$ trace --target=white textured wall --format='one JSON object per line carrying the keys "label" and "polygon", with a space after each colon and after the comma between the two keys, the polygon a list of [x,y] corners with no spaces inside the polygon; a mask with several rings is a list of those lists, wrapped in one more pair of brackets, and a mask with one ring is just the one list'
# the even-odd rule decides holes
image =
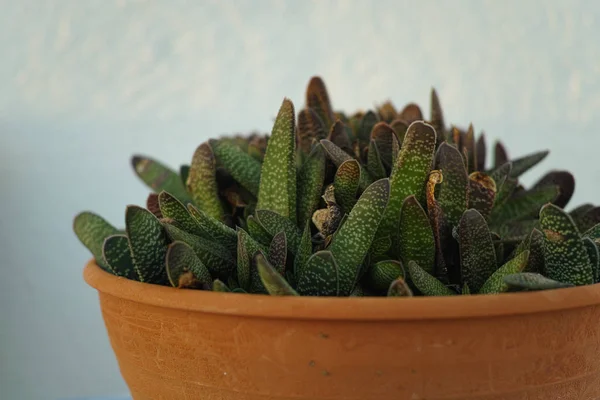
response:
{"label": "white textured wall", "polygon": [[593,1],[313,1],[218,1],[0,0],[0,260],[0,399],[52,399],[82,395],[125,393],[104,330],[95,292],[83,283],[80,272],[89,255],[71,232],[71,219],[79,210],[93,209],[121,226],[126,203],[143,203],[147,191],[129,169],[129,157],[134,151],[155,155],[174,166],[189,160],[196,145],[212,135],[257,128],[267,131],[284,95],[301,105],[305,86],[312,74],[324,76],[336,107],[351,110],[390,98],[399,106],[414,99],[427,111],[430,86],[438,88],[448,121],[465,125],[470,122],[493,138],[502,137],[514,156],[545,147],[553,151],[541,169],[568,168],[579,178],[574,203],[590,200],[600,204],[598,156],[600,113],[600,3]]}

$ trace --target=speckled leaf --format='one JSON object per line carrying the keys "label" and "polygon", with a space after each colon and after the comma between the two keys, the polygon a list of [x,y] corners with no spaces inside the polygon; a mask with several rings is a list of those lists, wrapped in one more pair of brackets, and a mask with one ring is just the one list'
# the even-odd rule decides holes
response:
{"label": "speckled leaf", "polygon": [[526,250],[530,251],[528,262],[523,272],[542,273],[544,269],[544,235],[537,229],[533,229],[527,237],[518,246],[513,253],[516,255]]}
{"label": "speckled leaf", "polygon": [[476,158],[477,156],[476,165],[476,171],[484,171],[486,163],[486,156],[487,148],[486,144],[485,135],[481,133],[476,142]]}
{"label": "speckled leaf", "polygon": [[403,278],[399,278],[391,283],[387,291],[387,297],[412,297],[413,295],[412,291]]}
{"label": "speckled leaf", "polygon": [[[400,119],[397,119],[391,122],[390,125],[396,134],[400,146],[401,146],[405,137],[406,133],[409,124],[405,121]],[[396,158],[395,156],[392,160],[392,165]]]}
{"label": "speckled leaf", "polygon": [[437,142],[439,146],[444,139],[445,123],[442,108],[436,90],[432,88],[431,93],[430,109],[431,111],[430,118],[430,122],[436,132],[437,136]]}
{"label": "speckled leaf", "polygon": [[262,166],[258,198],[257,209],[262,210],[270,210],[288,218],[294,223],[296,219],[296,177],[295,154],[295,125],[294,106],[290,100],[285,99],[282,104],[273,127]]}
{"label": "speckled leaf", "polygon": [[497,263],[495,250],[490,231],[484,218],[476,209],[469,209],[463,214],[458,227],[461,267],[463,279],[474,292],[478,292],[485,282],[494,272],[497,268]]}
{"label": "speckled leaf", "polygon": [[186,184],[187,189],[196,205],[210,216],[218,220],[223,220],[224,210],[218,192],[218,187],[216,177],[216,161],[212,149],[208,143],[202,143],[196,150],[193,156],[189,175]]}
{"label": "speckled leaf", "polygon": [[370,110],[362,117],[357,134],[357,137],[360,143],[364,146],[370,142],[371,133],[374,127],[379,121],[377,114]]}
{"label": "speckled leaf", "polygon": [[158,194],[156,193],[150,193],[148,196],[146,203],[146,208],[155,215],[159,219],[163,217],[161,213],[158,198]]}
{"label": "speckled leaf", "polygon": [[507,275],[503,278],[504,282],[508,287],[508,291],[518,291],[522,290],[531,291],[557,289],[575,286],[571,284],[559,282],[545,277],[539,273],[525,272],[513,274]]}
{"label": "speckled leaf", "polygon": [[540,220],[542,231],[545,237],[544,244],[545,266],[545,274],[548,278],[562,282],[571,283],[577,285],[584,285],[594,283],[593,271],[591,263],[585,246],[581,240],[579,232],[575,224],[569,215],[557,206],[551,204],[547,204],[540,210]]}
{"label": "speckled leaf", "polygon": [[[190,214],[195,221],[199,229],[198,235],[210,240],[214,241],[222,245],[231,251],[235,251],[237,240],[237,234],[234,229],[231,228],[220,221],[215,219],[203,211],[190,204],[188,207]],[[191,230],[190,233],[194,233]]]}
{"label": "speckled leaf", "polygon": [[512,162],[508,162],[494,168],[488,175],[493,179],[496,185],[499,190],[509,176],[510,172],[512,168]]}
{"label": "speckled leaf", "polygon": [[599,250],[597,246],[592,239],[586,237],[582,240],[588,254],[590,261],[593,273],[593,277],[594,283],[598,282],[600,278],[600,264],[599,266],[600,259],[600,255]]}
{"label": "speckled leaf", "polygon": [[409,103],[404,108],[401,112],[399,118],[405,121],[410,124],[416,121],[423,121],[423,116],[420,108],[417,104]]}
{"label": "speckled leaf", "polygon": [[496,194],[494,205],[494,209],[499,209],[503,207],[507,202],[516,192],[519,186],[519,183],[517,179],[508,177],[503,181]]}
{"label": "speckled leaf", "polygon": [[392,283],[399,278],[404,278],[405,276],[404,269],[401,263],[395,260],[383,260],[376,263],[369,268],[367,274],[367,283],[371,289],[381,292],[387,291]]}
{"label": "speckled leaf", "polygon": [[481,172],[474,172],[469,177],[469,191],[468,198],[469,202],[467,207],[478,210],[486,219],[491,215],[494,204],[496,193],[496,186],[494,180],[489,176]]}
{"label": "speckled leaf", "polygon": [[209,270],[212,274],[224,279],[235,269],[235,261],[228,249],[219,243],[207,239],[202,237],[191,234],[171,224],[165,223],[164,227],[172,241],[181,241],[187,244],[191,247],[202,262]]}
{"label": "speckled leaf", "polygon": [[264,254],[268,254],[268,248],[255,241],[246,231],[238,227],[237,229],[238,237],[237,260],[237,271],[239,286],[251,293],[263,293],[264,289],[256,268],[253,261],[257,253],[261,252]]}
{"label": "speckled leaf", "polygon": [[408,264],[408,274],[412,283],[419,291],[421,293],[426,296],[450,296],[457,294],[448,288],[441,282],[422,268],[414,261],[410,261]]}
{"label": "speckled leaf", "polygon": [[[329,251],[318,251],[311,256],[304,267],[301,270],[298,277],[297,286],[298,293],[305,296],[335,296],[342,295],[339,279],[339,268],[333,254]],[[349,294],[352,288],[350,288],[347,295]]]}
{"label": "speckled leaf", "polygon": [[374,239],[370,249],[370,254],[375,257],[383,256],[389,251],[392,245],[391,239],[388,235],[384,237]]}
{"label": "speckled leaf", "polygon": [[496,270],[483,285],[479,291],[479,294],[492,294],[506,292],[508,289],[508,285],[504,282],[504,278],[508,275],[519,273],[523,271],[527,264],[529,255],[529,250],[525,250]]}
{"label": "speckled leaf", "polygon": [[316,112],[324,123],[326,128],[328,128],[334,123],[335,116],[325,84],[320,77],[315,76],[311,78],[306,91],[306,105]]}
{"label": "speckled leaf", "polygon": [[383,219],[378,236],[383,236],[397,231],[403,201],[410,195],[415,195],[419,199],[424,196],[425,188],[429,173],[432,167],[436,138],[434,128],[423,122],[414,122],[408,129],[390,177],[390,200]]}
{"label": "speckled leaf", "polygon": [[109,272],[114,273],[104,261],[102,256],[102,252],[104,241],[108,236],[118,234],[119,230],[108,223],[105,219],[94,213],[85,211],[80,213],[74,218],[73,225],[73,230],[80,241],[92,254],[97,264],[103,269]]}
{"label": "speckled leaf", "polygon": [[322,120],[314,110],[309,108],[301,110],[298,114],[297,133],[298,148],[302,150],[305,154],[309,154],[311,152],[313,141],[318,141],[325,138],[325,126]]}
{"label": "speckled leaf", "polygon": [[296,253],[294,260],[294,276],[298,276],[308,260],[312,254],[312,243],[311,236],[310,223],[306,223],[305,228],[302,235],[301,240]]}
{"label": "speckled leaf", "polygon": [[295,223],[292,222],[287,218],[275,212],[268,210],[257,210],[255,214],[257,219],[270,235],[274,236],[281,231],[285,232],[289,251],[295,254],[297,248],[301,239],[301,233]]}
{"label": "speckled leaf", "polygon": [[265,259],[264,255],[259,253],[256,257],[257,270],[263,285],[270,295],[279,296],[297,296],[298,294],[281,275],[281,272]]}
{"label": "speckled leaf", "polygon": [[[327,140],[322,140],[321,143],[327,154],[330,160],[339,168],[342,163],[348,160],[355,159],[333,143]],[[362,190],[368,186],[373,180],[365,169],[361,167],[361,178],[359,188]]]}
{"label": "speckled leaf", "polygon": [[549,172],[537,181],[532,187],[535,188],[551,185],[555,185],[559,187],[559,196],[552,203],[564,209],[572,197],[575,189],[575,180],[572,174],[567,171],[557,170]]}
{"label": "speckled leaf", "polygon": [[388,179],[382,179],[370,185],[361,196],[349,215],[346,222],[340,227],[330,244],[329,249],[337,261],[339,268],[340,295],[346,296],[350,293],[361,264],[367,254],[376,233],[389,199],[390,191],[390,184]]}
{"label": "speckled leaf", "polygon": [[338,120],[333,124],[329,133],[326,139],[333,143],[345,152],[352,155],[352,147],[348,133],[347,128],[342,122]]}
{"label": "speckled leaf", "polygon": [[168,243],[168,238],[159,220],[149,211],[143,208],[136,206],[128,206],[126,210],[126,231],[129,241],[134,269],[135,269],[141,282],[161,284],[166,281],[165,259]]}
{"label": "speckled leaf", "polygon": [[349,213],[352,208],[356,203],[357,199],[357,195],[360,179],[360,171],[361,173],[360,164],[355,160],[348,160],[343,163],[340,166],[337,170],[334,178],[335,196],[336,201],[346,213]]}
{"label": "speckled leaf", "polygon": [[496,142],[494,148],[494,167],[496,168],[504,164],[508,161],[508,157],[507,152],[504,146],[501,142]]}
{"label": "speckled leaf", "polygon": [[238,183],[255,196],[257,196],[259,191],[259,186],[261,174],[261,163],[244,151],[238,146],[228,141],[211,139],[209,144],[216,158]]}
{"label": "speckled leaf", "polygon": [[590,229],[597,224],[600,223],[600,207],[595,207],[590,209],[584,213],[580,216],[577,216],[574,220],[577,226],[582,233]]}
{"label": "speckled leaf", "polygon": [[269,248],[268,255],[268,261],[281,275],[285,275],[285,271],[287,255],[287,240],[285,232],[281,231],[274,236]]}
{"label": "speckled leaf", "polygon": [[498,267],[502,265],[504,261],[504,253],[505,249],[504,242],[503,242],[498,234],[494,232],[491,232],[492,240],[493,241],[496,255],[496,264]]}
{"label": "speckled leaf", "polygon": [[325,153],[321,144],[317,144],[313,149],[308,157],[303,164],[298,174],[298,199],[297,208],[298,220],[301,225],[305,223],[311,218],[313,213],[318,207],[325,177],[325,166],[326,162]]}
{"label": "speckled leaf", "polygon": [[559,193],[558,187],[553,185],[549,185],[531,189],[509,199],[501,208],[494,208],[490,217],[492,225],[499,225],[533,215],[537,214],[537,211],[545,204],[554,201]]}
{"label": "speckled leaf", "polygon": [[584,237],[588,237],[598,244],[600,244],[600,224],[596,224],[591,228],[586,231],[583,235]]}
{"label": "speckled leaf", "polygon": [[176,241],[169,245],[166,257],[166,269],[169,281],[173,287],[184,288],[194,288],[209,287],[212,280],[211,275],[206,267],[198,257],[190,246],[183,242]]}
{"label": "speckled leaf", "polygon": [[184,203],[192,201],[183,183],[179,174],[158,161],[150,158],[139,155],[135,155],[131,159],[132,166],[137,176],[147,185],[157,193],[159,193],[164,190],[170,193]]}
{"label": "speckled leaf", "polygon": [[377,146],[374,140],[371,140],[368,149],[367,164],[367,168],[373,179],[381,179],[386,177],[387,173],[384,166]]}
{"label": "speckled leaf", "polygon": [[123,234],[115,234],[107,237],[104,241],[102,251],[103,259],[107,266],[112,270],[115,275],[122,276],[134,280],[139,280],[137,273],[133,267],[133,263],[130,250],[127,236]]}
{"label": "speckled leaf", "polygon": [[444,179],[438,187],[437,200],[443,212],[444,216],[452,227],[457,225],[463,213],[467,208],[468,204],[469,184],[469,179],[461,156],[458,150],[453,146],[443,142],[439,147],[436,154],[436,168],[442,171]]}
{"label": "speckled leaf", "polygon": [[405,264],[411,261],[415,261],[430,274],[434,274],[435,248],[435,244],[433,232],[427,214],[419,203],[413,194],[405,199],[402,205],[399,228],[399,242],[395,245],[398,249],[400,257]]}
{"label": "speckled leaf", "polygon": [[534,153],[512,160],[512,168],[510,173],[510,177],[517,178],[530,169],[542,161],[549,153],[549,151],[542,151]]}
{"label": "speckled leaf", "polygon": [[246,220],[248,233],[252,236],[255,240],[264,245],[268,245],[272,239],[272,235],[268,232],[254,216],[255,215],[249,215]]}
{"label": "speckled leaf", "polygon": [[384,122],[378,122],[373,128],[371,132],[371,140],[375,141],[382,162],[387,169],[390,170],[395,159],[394,152],[399,150],[399,146],[396,134],[394,132],[391,126]]}
{"label": "speckled leaf", "polygon": [[[173,220],[175,225],[192,234],[202,236],[203,231],[197,222],[188,210],[188,208],[176,198],[167,192],[164,191],[159,194],[159,206],[161,211],[161,215],[165,218]],[[190,206],[194,206],[190,204]]]}
{"label": "speckled leaf", "polygon": [[225,283],[218,279],[215,279],[212,286],[212,291],[219,292],[231,292],[231,291],[227,285]]}

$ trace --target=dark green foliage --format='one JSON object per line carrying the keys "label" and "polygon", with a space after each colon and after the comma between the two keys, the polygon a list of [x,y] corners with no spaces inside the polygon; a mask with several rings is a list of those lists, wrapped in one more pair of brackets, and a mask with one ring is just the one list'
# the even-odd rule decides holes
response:
{"label": "dark green foliage", "polygon": [[486,167],[487,149],[483,133],[476,135],[472,124],[466,129],[446,124],[437,93],[432,89],[430,119],[425,121],[420,107],[412,102],[398,109],[389,101],[364,112],[335,112],[323,81],[315,76],[307,86],[305,107],[296,115],[292,102],[284,98],[270,134],[253,133],[212,139],[195,149],[191,162],[174,171],[151,158],[136,156],[131,160],[137,175],[153,189],[144,207],[128,206],[124,231],[120,231],[95,214],[84,212],[75,217],[73,230],[105,271],[132,280],[184,288],[238,293],[316,296],[386,296],[390,297],[467,295],[551,289],[596,283],[600,278],[600,208],[591,203],[564,211],[574,192],[574,177],[566,171],[552,170],[532,185],[525,185],[519,177],[548,156],[546,150],[511,160],[501,142],[494,144],[492,165]]}

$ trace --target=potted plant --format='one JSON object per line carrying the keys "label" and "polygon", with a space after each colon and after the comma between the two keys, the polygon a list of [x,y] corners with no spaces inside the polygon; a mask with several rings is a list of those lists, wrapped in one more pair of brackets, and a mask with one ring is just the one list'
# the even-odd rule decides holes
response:
{"label": "potted plant", "polygon": [[426,121],[416,103],[397,111],[389,101],[373,110],[348,116],[332,108],[323,80],[314,76],[307,87],[305,107],[296,114],[292,101],[284,99],[270,135],[233,136],[210,140],[196,148],[191,162],[176,172],[156,160],[139,155],[132,158],[135,173],[153,189],[145,207],[127,206],[124,231],[117,229],[92,212],[82,212],[74,220],[74,231],[94,256],[85,269],[85,280],[98,291],[104,320],[121,372],[135,399],[225,399],[229,400],[288,399],[552,399],[595,400],[600,398],[600,297],[599,278],[600,208],[587,204],[565,211],[574,190],[574,177],[566,171],[550,171],[531,187],[521,185],[518,177],[547,157],[547,150],[510,160],[501,142],[495,145],[493,163],[487,163],[485,135],[476,136],[474,130],[446,126],[436,92],[431,93],[431,116]]}

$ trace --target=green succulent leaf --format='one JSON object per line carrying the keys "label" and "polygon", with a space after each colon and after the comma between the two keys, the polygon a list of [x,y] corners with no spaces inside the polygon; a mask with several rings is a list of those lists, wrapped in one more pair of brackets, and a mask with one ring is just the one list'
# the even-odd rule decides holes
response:
{"label": "green succulent leaf", "polygon": [[169,281],[173,287],[184,288],[200,288],[205,286],[209,286],[212,281],[211,274],[190,246],[183,242],[176,241],[169,245],[166,257],[166,269]]}
{"label": "green succulent leaf", "polygon": [[462,215],[468,206],[469,184],[469,179],[460,152],[454,147],[446,143],[442,143],[439,147],[436,154],[436,169],[443,171],[444,178],[438,188],[437,200],[441,208],[446,219],[451,226],[456,226],[460,220]]}
{"label": "green succulent leaf", "polygon": [[188,178],[186,182],[187,189],[194,203],[201,209],[213,218],[221,221],[224,216],[224,211],[223,206],[219,197],[219,192],[216,177],[216,161],[212,149],[208,143],[202,143],[196,150],[193,156]]}
{"label": "green succulent leaf", "polygon": [[127,236],[123,234],[116,234],[107,237],[104,241],[102,252],[103,260],[109,268],[116,275],[128,278],[134,280],[139,280],[137,273],[133,267],[133,263],[129,246],[129,242]]}
{"label": "green succulent leaf", "polygon": [[295,254],[301,239],[301,233],[296,224],[291,221],[287,218],[275,212],[268,210],[257,210],[255,214],[258,221],[266,230],[271,236],[274,236],[281,231],[285,232],[287,239],[288,250]]}
{"label": "green succulent leaf", "polygon": [[[173,224],[190,233],[196,235],[202,235],[203,231],[197,222],[188,210],[188,208],[176,198],[167,192],[164,191],[160,193],[158,198],[161,214],[164,218],[173,220]],[[194,207],[190,203],[189,206]]]}
{"label": "green succulent leaf", "polygon": [[264,256],[263,254],[259,253],[256,257],[256,263],[259,276],[263,285],[270,295],[279,296],[298,296],[298,294],[283,277],[280,271],[274,267]]}
{"label": "green succulent leaf", "polygon": [[371,140],[375,142],[378,151],[382,162],[385,167],[390,170],[396,158],[400,148],[396,134],[391,126],[384,122],[378,122],[373,128],[371,132]]}
{"label": "green succulent leaf", "polygon": [[384,166],[377,146],[375,141],[371,140],[368,148],[367,161],[367,168],[373,179],[381,179],[386,177],[387,173]]}
{"label": "green succulent leaf", "polygon": [[73,230],[80,241],[93,255],[97,264],[103,269],[111,273],[115,273],[103,259],[102,251],[104,242],[107,237],[113,235],[118,234],[119,230],[108,223],[105,219],[94,213],[86,211],[78,214],[73,221]]}
{"label": "green succulent leaf", "polygon": [[549,151],[542,151],[534,153],[512,160],[512,168],[510,172],[510,177],[517,178],[542,161],[549,153]]}
{"label": "green succulent leaf", "polygon": [[231,292],[231,291],[227,285],[225,283],[218,279],[215,279],[212,286],[212,291],[217,292]]}
{"label": "green succulent leaf", "polygon": [[554,201],[559,196],[559,190],[557,186],[553,185],[543,186],[526,191],[515,196],[506,202],[502,207],[494,209],[491,215],[491,225],[501,225],[511,221],[517,220],[528,216],[537,214],[538,210],[547,203]]}
{"label": "green succulent leaf", "polygon": [[143,208],[131,205],[126,208],[126,230],[134,268],[141,282],[161,284],[166,282],[165,258],[169,241],[164,229],[159,220],[149,211]]}
{"label": "green succulent leaf", "polygon": [[213,275],[224,279],[231,274],[235,268],[235,261],[229,250],[222,245],[218,243],[202,237],[194,235],[183,230],[174,225],[167,223],[162,224],[172,241],[180,241],[189,245],[194,251],[200,260],[209,270]]}
{"label": "green succulent leaf", "polygon": [[[334,164],[338,169],[342,163],[349,160],[355,159],[335,144],[328,140],[321,140],[320,144],[321,143],[327,154],[329,158]],[[362,191],[373,181],[367,170],[361,167],[360,182],[359,187]]]}
{"label": "green succulent leaf", "polygon": [[579,285],[593,284],[594,280],[593,268],[585,246],[581,239],[578,229],[570,216],[560,208],[552,204],[547,204],[540,210],[540,220],[542,231],[544,235],[545,275],[549,278],[561,282]]}
{"label": "green succulent leaf", "polygon": [[137,176],[156,193],[167,191],[184,203],[189,203],[191,199],[185,187],[179,174],[158,161],[150,158],[139,155],[134,155],[131,160],[133,168]]}
{"label": "green succulent leaf", "polygon": [[508,275],[520,273],[524,270],[527,264],[529,256],[529,250],[525,250],[509,261],[493,273],[484,284],[479,291],[480,294],[491,294],[504,292],[508,290],[508,286],[503,279]]}
{"label": "green succulent leaf", "polygon": [[397,245],[400,257],[405,262],[414,261],[430,274],[434,273],[435,256],[436,250],[434,237],[427,213],[419,203],[414,195],[410,195],[405,200],[402,206],[400,218],[399,237],[399,241]]}
{"label": "green succulent leaf", "polygon": [[559,282],[545,277],[539,273],[525,272],[519,273],[506,275],[503,279],[508,288],[509,291],[518,291],[522,290],[531,291],[546,290],[573,287],[573,284]]}
{"label": "green succulent leaf", "polygon": [[339,229],[331,241],[329,249],[335,258],[339,266],[339,290],[341,295],[347,296],[351,292],[361,264],[367,254],[376,233],[389,199],[390,193],[390,184],[388,179],[382,179],[370,185],[364,192],[348,216],[347,220]]}
{"label": "green succulent leaf", "polygon": [[462,292],[461,290],[462,295],[470,295],[471,293],[470,289],[467,283],[465,283],[462,288]]}
{"label": "green succulent leaf", "polygon": [[414,286],[425,296],[451,296],[457,294],[448,288],[441,282],[422,268],[414,261],[410,261],[408,264],[408,274]]}
{"label": "green succulent leaf", "polygon": [[[308,296],[337,296],[342,294],[340,285],[339,268],[333,255],[329,250],[315,252],[309,259],[304,267],[300,271],[297,282],[297,290],[301,295]],[[351,290],[347,291],[349,295]]]}
{"label": "green succulent leaf", "polygon": [[253,262],[257,253],[268,254],[268,248],[255,241],[246,231],[238,227],[237,231],[238,235],[237,262],[237,272],[239,284],[240,286],[251,293],[263,293],[265,290],[259,277],[258,272]]}
{"label": "green succulent leaf", "polygon": [[228,141],[222,140],[210,139],[209,144],[216,158],[238,183],[247,190],[254,196],[258,196],[261,173],[261,163],[248,154],[235,144]]}
{"label": "green succulent leaf", "polygon": [[390,178],[390,200],[383,219],[378,236],[383,236],[397,232],[403,202],[409,195],[415,195],[420,200],[424,195],[426,182],[433,163],[433,159],[436,141],[436,134],[432,126],[418,120],[409,126],[400,151],[394,165]]}
{"label": "green succulent leaf", "polygon": [[363,117],[360,122],[360,123],[357,135],[360,144],[365,146],[370,142],[370,138],[373,128],[379,121],[377,114],[370,109]]}
{"label": "green succulent leaf", "polygon": [[388,290],[393,282],[399,278],[404,278],[405,276],[404,268],[400,262],[395,260],[383,260],[376,263],[369,268],[366,276],[369,287],[380,292],[384,292]]}
{"label": "green succulent leaf", "polygon": [[274,236],[269,248],[268,255],[268,261],[281,275],[285,275],[285,271],[287,256],[287,241],[285,232],[281,231]]}
{"label": "green succulent leaf", "polygon": [[271,242],[273,235],[269,234],[269,233],[260,222],[256,219],[254,215],[249,215],[246,220],[248,233],[257,241],[263,245],[267,245]]}
{"label": "green succulent leaf", "polygon": [[298,174],[298,202],[297,206],[298,222],[303,224],[310,220],[314,211],[318,208],[325,177],[326,156],[322,146],[319,142],[313,149],[303,164]]}
{"label": "green succulent leaf", "polygon": [[187,179],[188,179],[191,166],[189,165],[181,165],[179,171],[180,178],[184,185],[186,185]]}
{"label": "green succulent leaf", "polygon": [[495,249],[489,228],[483,216],[476,209],[469,209],[463,214],[458,227],[461,267],[463,279],[469,286],[472,291],[479,292],[486,281],[497,269],[497,262]]}
{"label": "green succulent leaf", "polygon": [[594,283],[597,283],[600,279],[600,264],[599,266],[600,259],[600,255],[599,250],[597,246],[592,239],[585,237],[587,238],[583,238],[583,243],[587,251],[590,262],[592,267]]}
{"label": "green succulent leaf", "polygon": [[523,251],[528,250],[530,251],[528,262],[523,272],[542,273],[544,269],[544,235],[537,229],[533,229],[527,237],[517,247],[514,252],[515,256]]}
{"label": "green succulent leaf", "polygon": [[338,203],[347,214],[357,202],[357,194],[359,186],[361,169],[358,161],[351,159],[353,160],[348,160],[341,164],[337,170],[335,175],[333,184],[335,188],[335,197]]}
{"label": "green succulent leaf", "polygon": [[580,231],[583,232],[587,231],[599,223],[600,223],[600,207],[593,207],[585,212],[581,215],[574,219],[575,222]]}
{"label": "green succulent leaf", "polygon": [[207,213],[197,208],[191,204],[188,205],[188,210],[190,214],[195,221],[199,229],[197,233],[191,230],[189,232],[205,238],[206,239],[214,241],[222,245],[232,251],[236,251],[237,235],[236,231],[218,220],[212,217]]}
{"label": "green succulent leaf", "polygon": [[301,273],[302,267],[303,269],[308,260],[312,254],[312,243],[310,225],[307,221],[298,247],[296,253],[294,260],[294,276],[298,277]]}

